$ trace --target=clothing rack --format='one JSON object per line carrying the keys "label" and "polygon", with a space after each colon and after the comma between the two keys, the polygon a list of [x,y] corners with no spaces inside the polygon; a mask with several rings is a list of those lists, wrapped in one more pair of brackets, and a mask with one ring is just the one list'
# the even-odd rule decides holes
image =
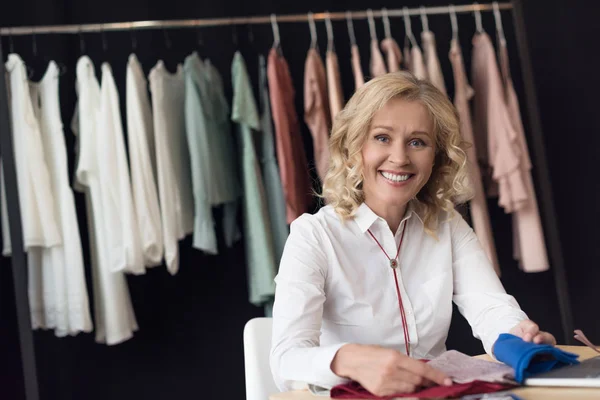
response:
{"label": "clothing rack", "polygon": [[[75,34],[89,32],[160,29],[190,28],[233,25],[264,24],[286,22],[309,22],[309,14],[300,14],[280,15],[272,14],[268,16],[195,19],[175,20],[119,22],[115,23],[98,23],[75,25],[33,26],[0,28],[0,35],[6,36],[17,35],[52,34],[70,33]],[[397,17],[425,15],[434,15],[456,13],[469,13],[485,11],[493,11],[493,4],[475,4],[469,5],[393,9],[387,10],[387,16],[392,17]],[[349,15],[345,12],[326,12],[313,14],[313,20],[346,20],[348,17],[352,19],[367,19],[370,14],[366,11],[353,11]],[[509,10],[514,7],[510,2],[497,4],[500,10]],[[379,18],[385,16],[385,10],[373,10],[373,16]]]}
{"label": "clothing rack", "polygon": [[[539,191],[544,231],[554,276],[564,339],[567,344],[572,344],[573,323],[563,258],[550,180],[548,173],[547,161],[533,73],[523,14],[523,0],[514,0],[498,4],[499,10],[511,10],[520,59],[525,92],[525,101],[531,140],[529,144],[536,164],[535,173]],[[26,400],[39,400],[39,392],[27,289],[27,259],[23,250],[22,233],[17,183],[5,80],[0,78],[0,155],[3,161],[9,222],[12,241],[12,265],[19,335],[24,378]],[[154,21],[142,21],[111,23],[0,28],[0,36],[73,33],[154,29],[165,29],[256,24],[272,24],[275,35],[278,22],[309,22],[309,14],[278,15],[266,16]],[[390,17],[460,13],[478,13],[493,11],[493,4],[475,4],[468,5],[395,9],[372,11],[373,17],[381,17],[385,14]],[[361,11],[352,13],[340,12],[312,14],[314,20],[368,19],[370,12]],[[5,75],[5,65],[0,63],[0,77]],[[4,60],[0,45],[0,60]]]}

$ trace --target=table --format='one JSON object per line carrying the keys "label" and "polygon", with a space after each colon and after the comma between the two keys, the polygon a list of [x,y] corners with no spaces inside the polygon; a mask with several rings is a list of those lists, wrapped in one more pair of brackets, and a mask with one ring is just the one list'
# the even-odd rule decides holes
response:
{"label": "table", "polygon": [[[596,389],[592,388],[554,388],[532,387],[523,387],[515,389],[511,392],[518,396],[524,400],[555,400],[564,399],[575,400],[600,399],[600,388]],[[315,396],[305,390],[301,391],[294,391],[275,394],[270,396],[269,400],[326,400],[330,399],[329,397]],[[589,348],[584,346],[568,346],[560,345],[558,347],[566,351],[575,353],[580,356],[580,360],[584,360],[599,355]],[[487,354],[474,357],[477,358],[489,361],[493,361]]]}

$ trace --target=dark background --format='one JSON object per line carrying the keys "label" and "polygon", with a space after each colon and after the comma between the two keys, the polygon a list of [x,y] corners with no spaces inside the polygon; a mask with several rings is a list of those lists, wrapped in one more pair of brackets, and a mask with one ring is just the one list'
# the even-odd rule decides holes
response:
{"label": "dark background", "polygon": [[[95,344],[91,333],[58,340],[51,332],[34,332],[37,367],[41,399],[183,399],[212,396],[236,400],[244,397],[242,329],[246,321],[264,312],[248,303],[244,249],[241,243],[217,256],[206,256],[191,248],[190,239],[181,242],[181,268],[174,278],[163,268],[150,269],[145,276],[127,277],[140,329],[132,340],[113,347]],[[597,236],[595,228],[600,221],[598,202],[600,185],[595,175],[597,169],[598,129],[597,94],[600,89],[600,54],[597,49],[599,7],[596,2],[580,0],[524,1],[525,20],[540,108],[549,173],[553,187],[553,199],[539,199],[541,207],[554,200],[565,262],[575,327],[583,329],[591,340],[600,342],[600,324],[593,316],[600,299]],[[138,0],[107,1],[71,0],[23,0],[0,5],[0,26],[95,23],[141,20],[199,18],[356,10],[400,7],[397,2],[354,0],[343,2],[306,0],[302,2],[222,0],[217,2]],[[51,58],[65,65],[67,71],[61,78],[61,105],[70,160],[73,167],[73,136],[68,128],[75,105],[75,64],[83,48],[99,68],[102,61],[110,61],[124,103],[125,66],[132,47],[131,32],[108,32],[103,35],[96,33],[78,35],[36,35],[37,56],[33,54],[32,36],[14,36],[12,46],[32,68],[33,77],[39,80]],[[193,49],[210,58],[220,70],[230,94],[230,65],[235,48],[242,50],[252,78],[257,77],[257,53],[266,54],[272,42],[270,25],[252,27],[253,43],[248,40],[248,27],[169,30],[167,34],[172,46],[167,49],[164,31],[136,31],[137,54],[146,72],[162,57],[172,71]],[[521,273],[511,258],[511,220],[491,200],[490,209],[505,287],[515,296],[529,316],[564,343],[552,271],[534,274]],[[10,259],[2,258],[0,273],[0,399],[24,399]],[[280,23],[282,49],[289,63],[296,88],[298,107],[301,111],[304,59],[310,42],[308,26],[304,23]],[[449,17],[443,15],[428,17],[431,30],[435,32],[449,95],[454,91],[448,54],[451,32]],[[333,25],[344,90],[347,99],[353,90],[346,23],[333,21]],[[447,346],[475,355],[484,351],[461,316],[455,315]],[[527,126],[519,61],[510,12],[502,12],[511,58],[511,66]],[[470,39],[475,31],[473,15],[458,15],[462,47],[466,63],[470,67]],[[369,38],[367,21],[355,21],[356,36],[361,50],[364,71],[368,76]],[[89,261],[83,198],[76,194],[86,261]],[[402,44],[405,30],[401,18],[391,18],[392,34]],[[449,1],[431,0],[426,2],[406,0],[400,6],[447,5]],[[484,28],[494,38],[493,14],[483,13]],[[321,50],[326,48],[324,23],[317,23]],[[312,157],[310,134],[302,126],[308,157]],[[418,18],[412,18],[413,32],[420,38],[421,24]],[[11,41],[2,37],[4,54],[10,51]],[[377,20],[378,37],[384,37],[381,21]],[[88,288],[92,300],[89,265],[87,266]]]}

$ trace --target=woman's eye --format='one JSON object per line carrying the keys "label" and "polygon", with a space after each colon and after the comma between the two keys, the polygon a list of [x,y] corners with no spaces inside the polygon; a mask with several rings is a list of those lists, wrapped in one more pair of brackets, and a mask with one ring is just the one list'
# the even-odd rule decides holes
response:
{"label": "woman's eye", "polygon": [[375,141],[376,140],[380,142],[385,143],[389,142],[389,138],[387,136],[381,135],[379,135],[375,137]]}
{"label": "woman's eye", "polygon": [[422,140],[418,139],[414,139],[409,142],[410,147],[411,146],[420,147],[420,146],[424,146],[425,144]]}

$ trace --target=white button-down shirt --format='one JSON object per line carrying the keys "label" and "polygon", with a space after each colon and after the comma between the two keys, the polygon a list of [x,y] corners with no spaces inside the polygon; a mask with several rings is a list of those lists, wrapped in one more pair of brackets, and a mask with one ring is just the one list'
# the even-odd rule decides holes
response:
{"label": "white button-down shirt", "polygon": [[376,215],[366,204],[362,204],[353,218],[343,223],[331,206],[326,206],[314,215],[305,214],[293,222],[276,281],[271,358],[271,371],[280,390],[291,390],[297,381],[328,388],[347,381],[332,373],[330,365],[338,349],[346,343],[374,344],[392,348],[405,353],[405,342],[393,270],[388,259],[374,239],[368,234],[369,229],[390,257],[395,257],[402,232],[406,228],[399,256],[398,281],[405,311],[410,339],[410,356],[419,359],[434,358],[446,350],[445,343],[451,321],[453,300],[471,325],[475,336],[482,340],[486,352],[490,353],[499,334],[508,331],[526,317],[513,297],[506,293],[473,231],[458,213],[441,213],[435,238],[425,232],[423,222],[411,204],[397,232],[393,233],[384,219]]}

